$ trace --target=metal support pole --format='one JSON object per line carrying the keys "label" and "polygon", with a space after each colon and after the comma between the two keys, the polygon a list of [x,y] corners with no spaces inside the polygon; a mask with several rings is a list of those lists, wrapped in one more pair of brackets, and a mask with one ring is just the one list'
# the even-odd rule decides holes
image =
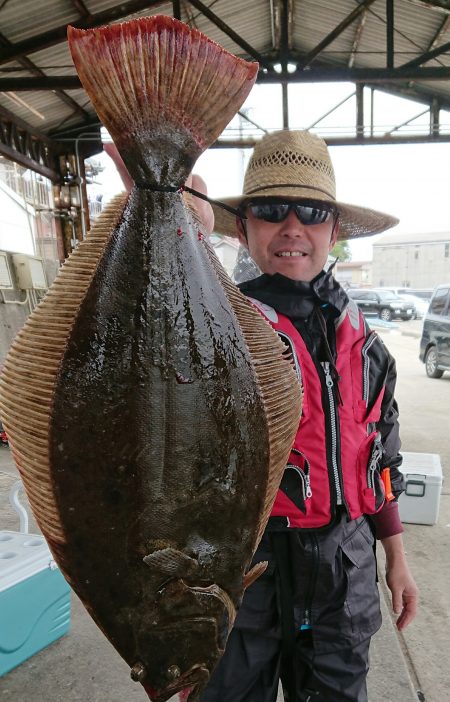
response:
{"label": "metal support pole", "polygon": [[440,132],[440,106],[438,101],[435,97],[432,102],[430,109],[430,132],[433,137],[439,136]]}
{"label": "metal support pole", "polygon": [[288,93],[288,84],[285,82],[283,82],[281,88],[282,86],[282,96],[283,118],[283,129],[289,129],[289,116]]}
{"label": "metal support pole", "polygon": [[371,88],[370,99],[370,136],[373,137],[374,135],[374,92],[375,92],[373,88]]}
{"label": "metal support pole", "polygon": [[[288,75],[289,37],[289,4],[288,0],[282,0],[281,9],[281,31],[280,54],[281,68],[282,78],[286,79]],[[282,83],[282,98],[283,120],[283,129],[289,129],[289,106],[288,85],[284,79]]]}
{"label": "metal support pole", "polygon": [[357,84],[356,89],[356,129],[357,137],[364,137],[364,84]]}
{"label": "metal support pole", "polygon": [[181,20],[181,4],[180,0],[173,0],[172,4],[173,6],[173,17],[178,20]]}
{"label": "metal support pole", "polygon": [[394,68],[394,0],[386,0],[386,17],[387,23],[386,28],[387,32],[386,41],[386,64],[387,68]]}

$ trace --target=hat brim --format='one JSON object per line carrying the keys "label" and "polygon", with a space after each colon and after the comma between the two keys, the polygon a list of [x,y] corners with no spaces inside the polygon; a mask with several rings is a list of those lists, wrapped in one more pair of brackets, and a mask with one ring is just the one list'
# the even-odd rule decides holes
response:
{"label": "hat brim", "polygon": [[[334,205],[339,212],[340,229],[338,239],[345,240],[370,236],[381,233],[397,225],[400,221],[393,216],[371,209],[357,206],[342,202],[324,198],[322,193],[300,187],[286,196],[286,188],[280,185],[280,189],[271,187],[270,192],[259,192],[253,197],[281,197],[288,200],[305,199],[320,200]],[[228,236],[237,237],[236,222],[236,216],[216,204],[212,204],[215,217],[214,232]],[[245,202],[251,200],[251,195],[240,195],[235,197],[217,198],[216,202],[221,202],[235,209]]]}

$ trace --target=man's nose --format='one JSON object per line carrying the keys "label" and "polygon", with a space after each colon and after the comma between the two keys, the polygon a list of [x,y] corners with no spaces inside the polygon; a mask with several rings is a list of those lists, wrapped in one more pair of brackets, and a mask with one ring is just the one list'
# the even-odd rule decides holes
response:
{"label": "man's nose", "polygon": [[287,218],[283,221],[281,230],[280,234],[287,236],[292,236],[296,237],[301,236],[305,233],[305,225],[302,224],[297,215],[293,209],[291,209],[288,214]]}

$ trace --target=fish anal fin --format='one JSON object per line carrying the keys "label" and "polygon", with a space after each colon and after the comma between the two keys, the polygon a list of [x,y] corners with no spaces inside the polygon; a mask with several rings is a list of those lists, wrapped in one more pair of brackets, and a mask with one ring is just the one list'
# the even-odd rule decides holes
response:
{"label": "fish anal fin", "polygon": [[154,569],[158,570],[169,577],[181,577],[194,574],[198,571],[199,567],[198,561],[192,558],[186,554],[174,548],[169,547],[152,552],[143,558],[144,563]]}
{"label": "fish anal fin", "polygon": [[244,590],[254,582],[256,581],[258,577],[264,573],[268,565],[268,561],[261,561],[253,566],[245,575],[243,579],[243,584]]}

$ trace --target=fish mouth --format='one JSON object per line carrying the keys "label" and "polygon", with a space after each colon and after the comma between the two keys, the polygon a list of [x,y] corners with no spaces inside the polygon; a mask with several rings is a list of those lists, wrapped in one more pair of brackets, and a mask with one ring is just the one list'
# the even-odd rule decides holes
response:
{"label": "fish mouth", "polygon": [[152,702],[166,702],[175,694],[180,693],[180,702],[196,702],[200,693],[208,682],[210,675],[208,668],[202,664],[196,664],[188,671],[180,676],[174,681],[161,690],[156,690],[143,683],[144,688]]}

